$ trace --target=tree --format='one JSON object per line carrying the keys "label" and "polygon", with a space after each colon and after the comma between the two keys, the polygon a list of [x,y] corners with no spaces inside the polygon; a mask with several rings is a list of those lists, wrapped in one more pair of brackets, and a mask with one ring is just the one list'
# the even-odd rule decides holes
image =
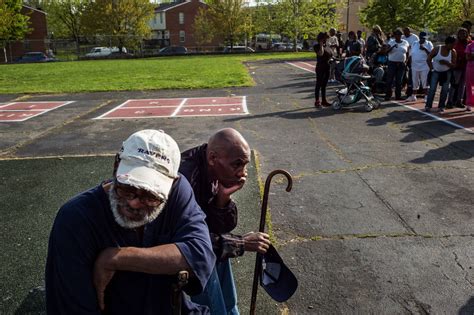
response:
{"label": "tree", "polygon": [[199,8],[198,12],[194,20],[193,26],[194,32],[194,38],[197,45],[200,46],[211,43],[215,35],[215,32],[210,20],[210,18],[207,13],[207,10],[203,8]]}
{"label": "tree", "polygon": [[3,49],[5,62],[8,62],[6,51],[6,46],[9,41],[19,40],[24,38],[27,33],[30,32],[29,23],[29,17],[21,13],[22,5],[22,0],[0,0],[0,47]]}
{"label": "tree", "polygon": [[246,15],[243,9],[243,0],[209,0],[207,3],[209,7],[208,12],[209,19],[211,22],[216,33],[224,38],[232,48],[235,41],[244,31],[245,21]]}
{"label": "tree", "polygon": [[276,6],[277,10],[275,22],[276,22],[279,32],[293,40],[295,51],[296,49],[296,41],[301,38],[302,34],[306,34],[314,39],[320,31],[326,31],[330,28],[336,26],[337,22],[336,9],[336,5],[333,1],[327,0],[281,0]]}
{"label": "tree", "polygon": [[430,31],[440,31],[444,29],[453,29],[449,25],[456,24],[458,28],[463,18],[467,19],[469,14],[465,8],[469,8],[471,0],[375,0],[370,0],[367,6],[361,10],[359,16],[362,23],[367,26],[371,27],[376,24],[380,25],[385,31],[391,31],[398,27],[408,26],[412,28],[420,30],[422,29]]}
{"label": "tree", "polygon": [[46,0],[39,4],[48,13],[47,18],[49,31],[57,38],[73,38],[76,44],[77,53],[79,54],[79,44],[80,38],[83,33],[82,19],[85,11],[90,3],[88,0]]}
{"label": "tree", "polygon": [[142,39],[147,37],[152,33],[148,24],[154,13],[154,5],[148,0],[95,0],[88,5],[85,11],[82,21],[86,35],[102,35],[103,40],[110,46],[117,46],[121,50],[125,45],[133,47],[138,46]]}

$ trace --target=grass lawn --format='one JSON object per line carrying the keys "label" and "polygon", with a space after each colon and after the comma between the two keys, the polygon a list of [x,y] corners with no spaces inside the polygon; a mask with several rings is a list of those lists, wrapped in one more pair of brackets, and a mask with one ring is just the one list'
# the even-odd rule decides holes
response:
{"label": "grass lawn", "polygon": [[242,61],[250,61],[270,59],[289,59],[313,57],[313,53],[309,52],[301,53],[292,53],[262,54],[223,56],[219,55],[205,56],[192,56],[121,60],[103,60],[49,63],[39,64],[12,64],[0,66],[0,93],[64,93],[100,91],[138,90],[162,89],[219,88],[233,86],[252,86],[253,82]]}

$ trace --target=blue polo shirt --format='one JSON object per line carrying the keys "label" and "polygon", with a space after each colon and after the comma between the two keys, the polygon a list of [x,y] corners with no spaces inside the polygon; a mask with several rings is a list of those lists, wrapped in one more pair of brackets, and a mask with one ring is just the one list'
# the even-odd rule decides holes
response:
{"label": "blue polo shirt", "polygon": [[[215,262],[204,214],[196,202],[190,185],[184,177],[180,176],[173,186],[167,203],[159,217],[145,227],[142,241],[135,229],[124,229],[115,222],[107,194],[100,185],[75,197],[60,208],[56,218],[50,235],[45,275],[47,308],[48,314],[100,314],[95,290],[92,280],[94,262],[99,253],[107,247],[149,247],[172,243],[176,244],[196,276],[192,278],[184,290],[191,295],[201,292],[206,284]],[[175,282],[176,276],[156,275],[135,272],[117,271],[105,291],[105,314],[171,314],[171,283]],[[183,313],[200,314],[202,311],[185,299]]]}

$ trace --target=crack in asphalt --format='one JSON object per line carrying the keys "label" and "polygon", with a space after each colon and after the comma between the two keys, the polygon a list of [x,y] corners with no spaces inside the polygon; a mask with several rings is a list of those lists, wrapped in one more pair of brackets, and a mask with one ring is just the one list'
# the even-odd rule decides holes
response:
{"label": "crack in asphalt", "polygon": [[312,172],[302,173],[297,174],[292,176],[295,179],[299,179],[308,176],[314,176],[322,174],[332,174],[348,172],[355,172],[374,169],[381,168],[403,169],[416,170],[422,170],[445,169],[454,169],[459,170],[474,171],[474,168],[463,167],[451,165],[420,166],[411,164],[404,163],[400,164],[375,163],[377,164],[372,164],[357,166],[350,168],[328,170],[316,170]]}
{"label": "crack in asphalt", "polygon": [[326,235],[318,235],[307,237],[300,236],[296,236],[289,240],[279,243],[279,247],[291,243],[300,243],[314,241],[327,241],[342,240],[363,239],[374,238],[372,239],[383,238],[412,238],[435,239],[445,239],[457,237],[458,238],[460,237],[473,238],[474,234],[454,234],[435,236],[427,234],[400,233],[384,234],[373,234],[368,233],[364,234],[348,234]]}
{"label": "crack in asphalt", "polygon": [[470,286],[474,286],[474,282],[469,279],[469,274],[467,270],[463,267],[459,260],[459,258],[457,254],[453,251],[453,253],[455,260],[456,264],[459,266],[462,271],[464,271],[464,279],[468,282]]}
{"label": "crack in asphalt", "polygon": [[395,216],[399,218],[399,220],[406,229],[412,233],[416,235],[417,233],[408,223],[396,209],[371,186],[365,178],[363,178],[361,174],[357,171],[354,172],[358,175],[358,176],[366,185],[373,193],[385,206],[391,213],[397,215]]}
{"label": "crack in asphalt", "polygon": [[342,150],[327,137],[320,129],[312,118],[308,118],[312,126],[312,130],[313,128],[319,136],[331,149],[335,154],[345,162],[351,164],[352,162],[351,160],[344,155]]}

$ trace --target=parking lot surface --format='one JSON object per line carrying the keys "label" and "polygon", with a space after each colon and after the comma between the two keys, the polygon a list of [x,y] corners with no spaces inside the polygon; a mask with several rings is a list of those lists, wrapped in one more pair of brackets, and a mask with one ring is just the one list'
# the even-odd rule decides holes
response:
{"label": "parking lot surface", "polygon": [[[262,182],[273,169],[285,169],[293,175],[293,191],[285,192],[285,180],[274,180],[270,196],[270,231],[285,262],[295,273],[299,281],[299,289],[287,303],[277,304],[261,292],[257,314],[474,314],[474,235],[472,231],[474,195],[474,135],[395,103],[384,102],[381,108],[368,113],[357,108],[334,111],[329,108],[317,110],[313,107],[314,75],[280,61],[266,61],[247,64],[256,85],[250,88],[211,90],[179,90],[58,95],[0,95],[0,102],[75,101],[67,105],[22,122],[0,122],[0,173],[2,178],[0,202],[2,214],[2,295],[0,314],[29,310],[36,288],[41,288],[47,238],[57,207],[77,192],[96,184],[110,175],[112,158],[124,139],[134,131],[147,128],[163,129],[176,139],[182,150],[201,144],[215,131],[224,127],[233,127],[240,131],[251,145],[254,155],[249,184],[237,197],[240,203],[238,231],[256,230]],[[129,99],[228,97],[245,96],[249,115],[94,120]],[[253,255],[234,261],[242,314],[247,313],[250,293],[249,280],[253,274]],[[336,85],[328,87],[329,98],[333,97]]]}

